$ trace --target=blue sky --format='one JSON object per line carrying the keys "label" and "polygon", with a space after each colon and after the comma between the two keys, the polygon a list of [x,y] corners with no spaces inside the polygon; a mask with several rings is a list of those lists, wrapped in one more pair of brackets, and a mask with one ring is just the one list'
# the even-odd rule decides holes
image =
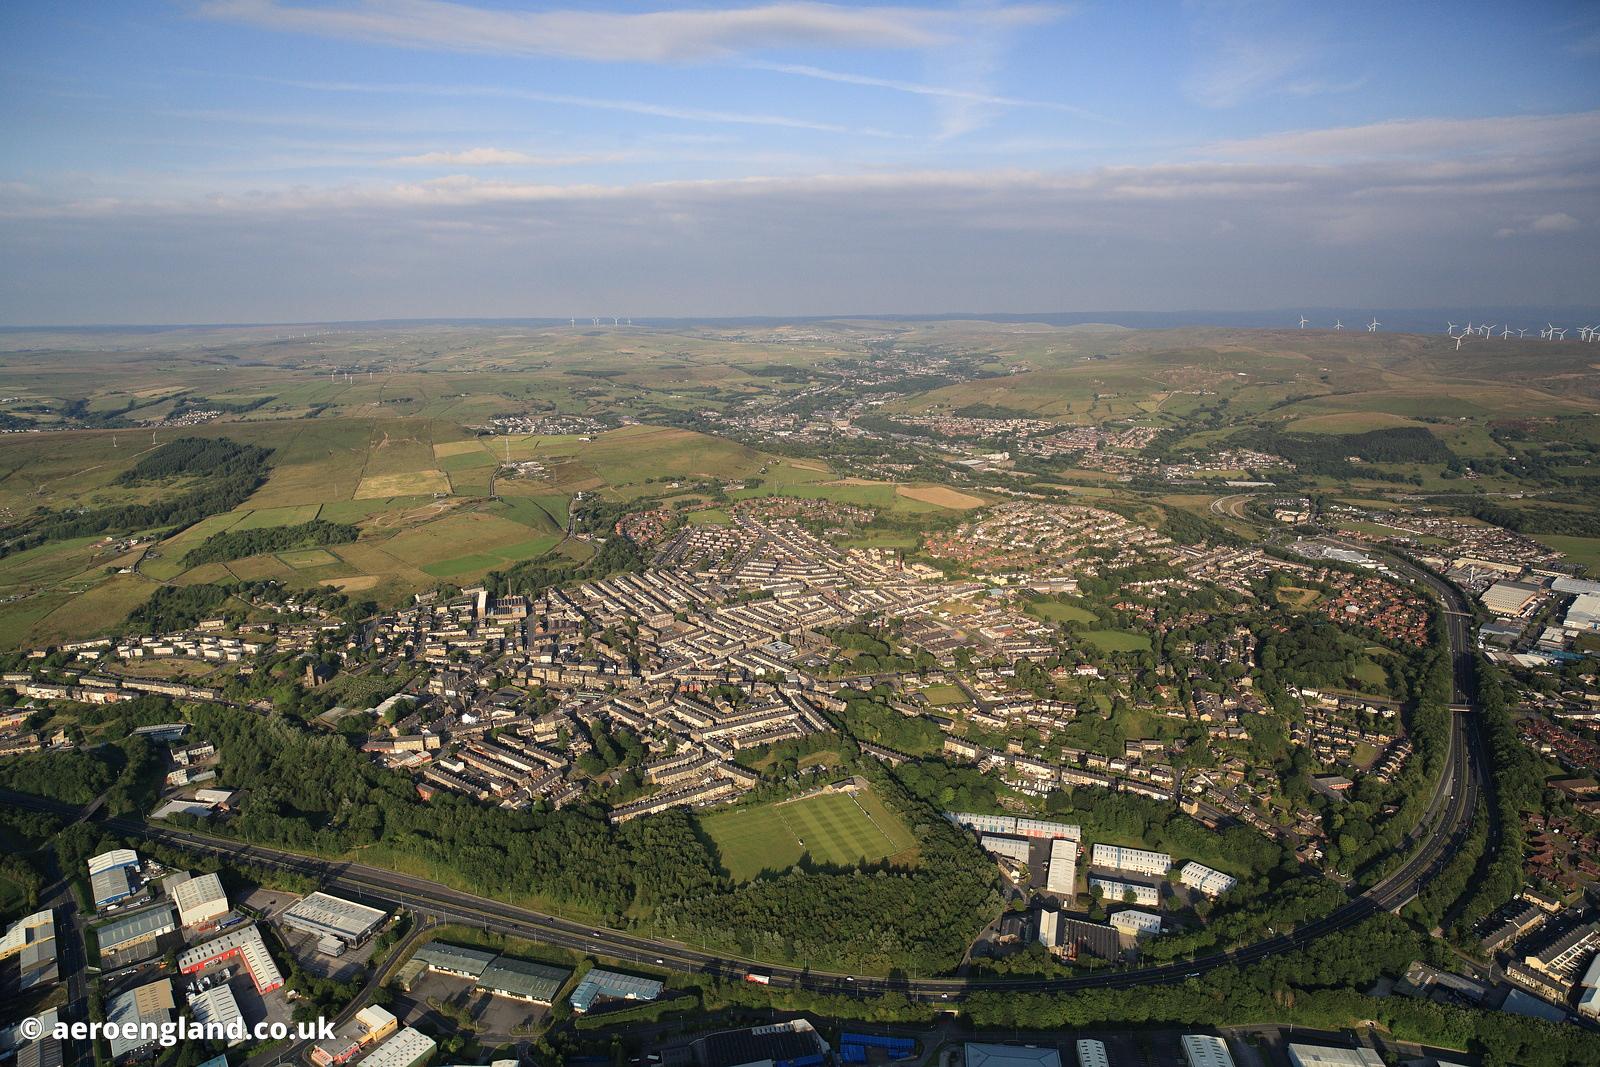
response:
{"label": "blue sky", "polygon": [[434,315],[667,315],[1444,305],[1592,302],[1600,267],[1600,5],[1581,3],[990,2],[633,4],[410,0],[193,0],[57,4],[14,1],[0,9],[0,234],[0,322],[288,321]]}

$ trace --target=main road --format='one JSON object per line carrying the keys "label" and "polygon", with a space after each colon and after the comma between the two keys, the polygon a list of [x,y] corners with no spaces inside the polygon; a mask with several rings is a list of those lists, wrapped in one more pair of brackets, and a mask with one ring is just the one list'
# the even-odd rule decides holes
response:
{"label": "main road", "polygon": [[[1180,981],[1223,966],[1243,964],[1295,951],[1330,933],[1346,929],[1379,912],[1397,910],[1447,863],[1454,849],[1467,832],[1483,786],[1484,762],[1470,714],[1452,714],[1445,762],[1428,808],[1407,841],[1408,857],[1390,874],[1327,914],[1282,934],[1233,950],[1208,954],[1188,961],[1050,979],[1020,977],[872,978],[747,960],[642,933],[607,929],[472,894],[429,880],[357,863],[323,859],[134,819],[105,818],[102,825],[111,832],[219,857],[299,873],[314,879],[324,890],[387,908],[403,907],[436,922],[455,922],[580,951],[675,970],[736,978],[754,970],[768,977],[772,985],[839,993],[871,994],[894,990],[921,1000],[950,1000],[978,990],[1053,991],[1129,987]],[[1470,709],[1474,695],[1470,621],[1466,604],[1452,586],[1401,560],[1395,567],[1431,588],[1445,604],[1455,671],[1457,708]],[[0,789],[0,802],[77,817],[79,807]]]}

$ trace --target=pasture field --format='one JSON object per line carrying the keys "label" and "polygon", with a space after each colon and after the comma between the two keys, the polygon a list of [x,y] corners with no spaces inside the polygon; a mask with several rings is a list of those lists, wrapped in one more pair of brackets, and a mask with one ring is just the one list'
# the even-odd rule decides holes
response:
{"label": "pasture field", "polygon": [[1053,598],[1026,602],[1022,608],[1026,613],[1051,622],[1068,622],[1089,623],[1095,621],[1096,617],[1092,612],[1063,598]]}
{"label": "pasture field", "polygon": [[1103,652],[1130,652],[1149,651],[1152,647],[1149,637],[1143,634],[1111,629],[1085,631],[1081,637]]}
{"label": "pasture field", "polygon": [[969,699],[966,693],[958,687],[953,685],[944,684],[930,686],[921,691],[930,705],[937,707],[968,703]]}
{"label": "pasture field", "polygon": [[768,872],[779,873],[796,866],[806,857],[814,864],[845,867],[888,861],[903,866],[914,865],[916,842],[904,822],[888,810],[869,788],[852,794],[826,794],[701,815],[701,826],[716,844],[723,866],[735,880],[748,881]]}

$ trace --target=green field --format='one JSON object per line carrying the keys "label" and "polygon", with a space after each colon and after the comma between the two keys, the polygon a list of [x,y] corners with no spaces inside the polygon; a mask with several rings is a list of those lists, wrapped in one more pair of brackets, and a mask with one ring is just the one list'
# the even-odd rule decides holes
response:
{"label": "green field", "polygon": [[922,691],[924,696],[930,705],[938,707],[965,703],[969,702],[969,698],[965,692],[955,685],[932,685]]}
{"label": "green field", "polygon": [[1111,629],[1103,629],[1083,632],[1082,637],[1103,652],[1128,652],[1149,651],[1152,646],[1150,640],[1146,635]]}
{"label": "green field", "polygon": [[1038,618],[1054,622],[1070,622],[1089,623],[1095,621],[1096,617],[1093,613],[1062,598],[1027,602],[1024,606],[1025,612]]}
{"label": "green field", "polygon": [[781,872],[800,864],[807,856],[812,864],[843,867],[888,860],[904,866],[914,862],[915,840],[906,826],[869,789],[853,794],[825,794],[701,816],[702,827],[715,843],[725,869],[737,880],[747,881],[769,872]]}

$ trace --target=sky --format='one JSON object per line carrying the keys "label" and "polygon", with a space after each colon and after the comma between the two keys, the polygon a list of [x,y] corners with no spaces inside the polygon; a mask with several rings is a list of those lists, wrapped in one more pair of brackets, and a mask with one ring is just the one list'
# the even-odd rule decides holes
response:
{"label": "sky", "polygon": [[429,317],[699,316],[1351,307],[1596,306],[1600,301],[1600,4],[1590,2],[1286,3],[1252,0],[977,0],[838,3],[691,0],[692,5],[514,0],[10,0],[0,7],[0,325],[284,322]]}

